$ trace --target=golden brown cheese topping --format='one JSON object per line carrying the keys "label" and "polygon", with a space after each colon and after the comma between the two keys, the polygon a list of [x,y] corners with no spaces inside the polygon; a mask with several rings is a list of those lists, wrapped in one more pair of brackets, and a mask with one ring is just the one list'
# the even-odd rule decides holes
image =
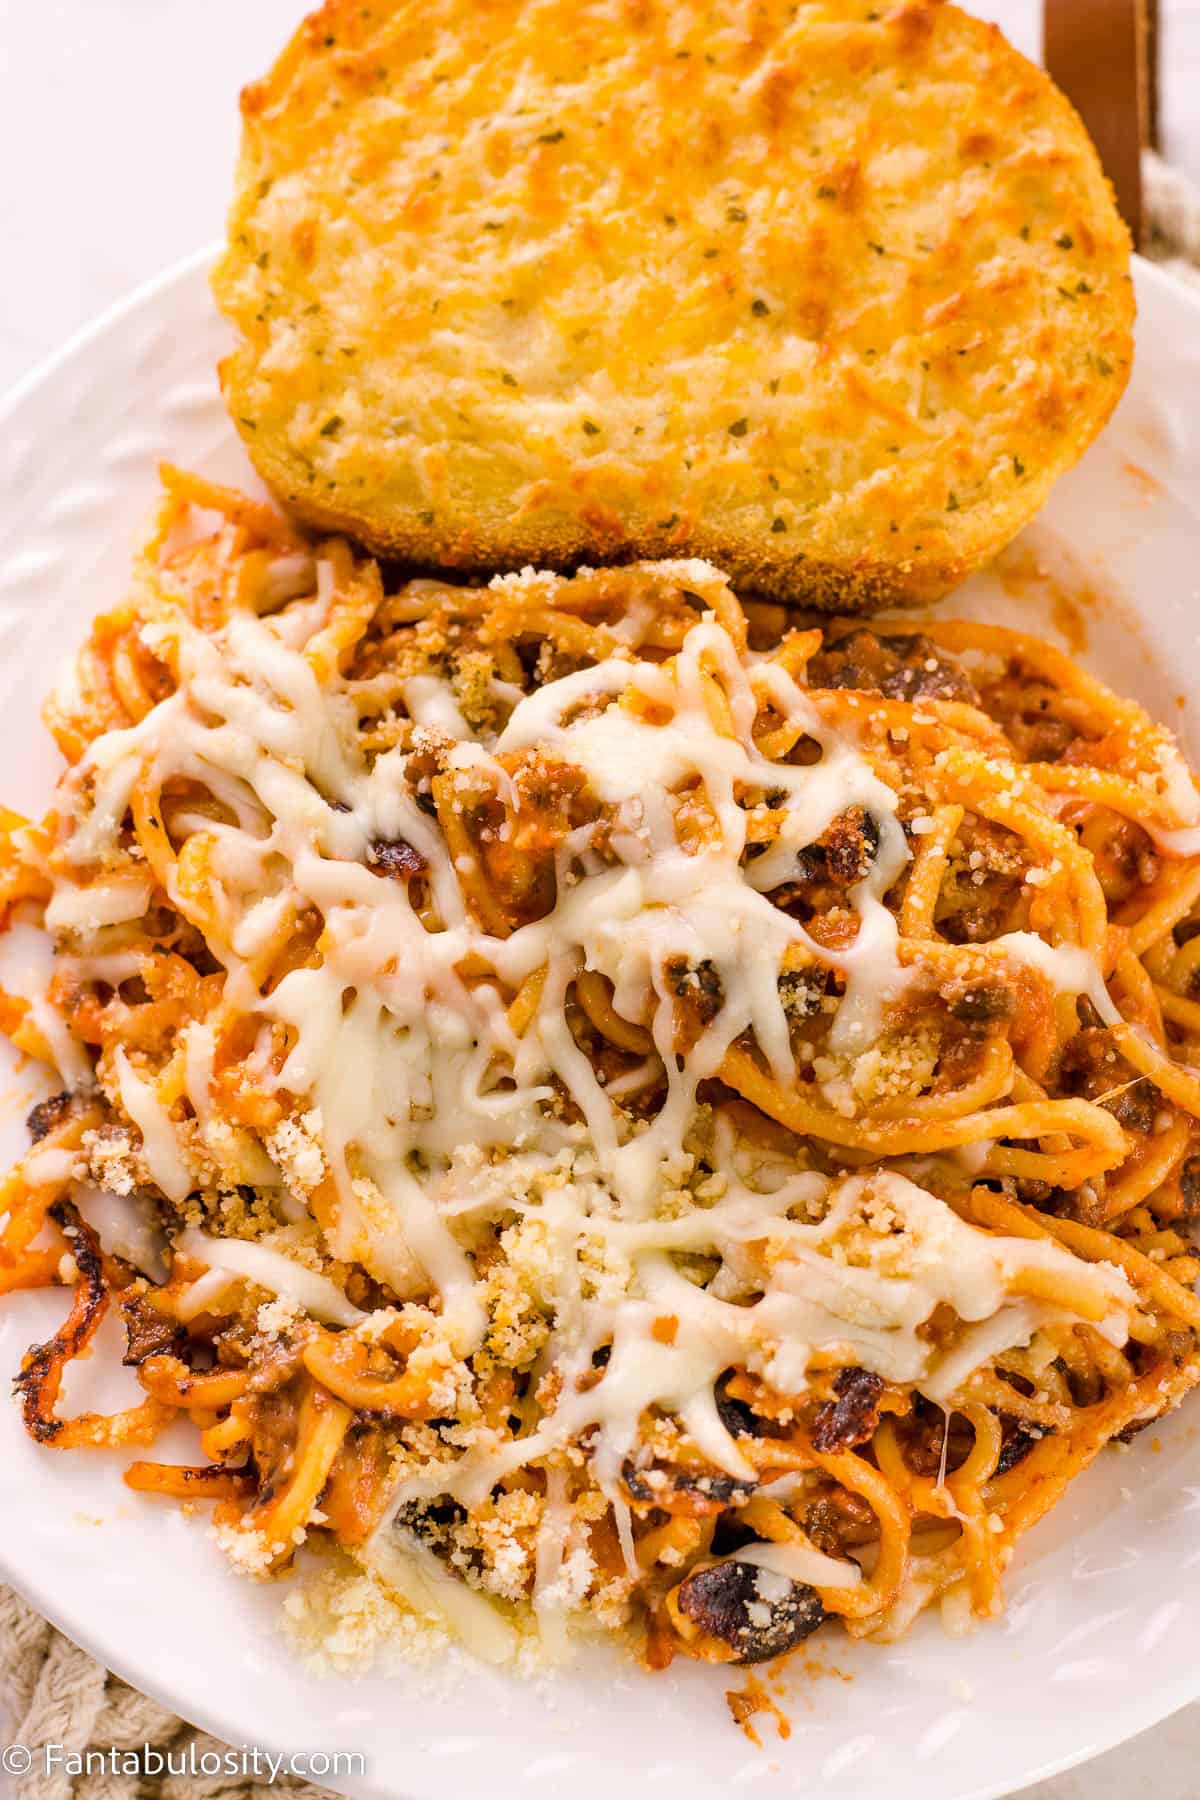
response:
{"label": "golden brown cheese topping", "polygon": [[485,569],[646,556],[708,555],[743,585],[846,609],[940,592],[1008,540],[1094,436],[1127,380],[1133,307],[1127,240],[1090,144],[1065,99],[992,28],[933,0],[871,6],[864,0],[670,0],[630,7],[613,1],[331,0],[301,28],[271,74],[244,94],[245,145],[216,296],[240,335],[223,373],[231,412],[260,471],[306,518],[420,562]]}

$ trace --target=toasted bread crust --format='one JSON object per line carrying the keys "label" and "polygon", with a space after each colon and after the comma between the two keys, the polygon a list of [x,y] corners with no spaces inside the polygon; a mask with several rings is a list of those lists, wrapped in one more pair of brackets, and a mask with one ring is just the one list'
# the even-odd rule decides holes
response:
{"label": "toasted bread crust", "polygon": [[221,371],[230,408],[259,472],[300,516],[406,562],[471,570],[698,555],[720,563],[740,586],[807,604],[849,610],[935,598],[996,552],[1034,512],[1106,420],[1128,377],[1133,309],[1128,239],[1089,141],[1066,100],[993,29],[936,0],[867,6],[866,0],[712,0],[421,0],[330,0],[299,31],[269,76],[244,94],[245,138],[228,246],[213,286],[240,339]]}

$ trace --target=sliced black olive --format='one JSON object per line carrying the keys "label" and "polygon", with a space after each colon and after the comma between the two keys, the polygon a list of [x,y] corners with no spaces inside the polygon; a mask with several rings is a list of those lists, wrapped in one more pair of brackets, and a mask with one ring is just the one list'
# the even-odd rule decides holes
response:
{"label": "sliced black olive", "polygon": [[736,1371],[731,1369],[725,1371],[718,1379],[713,1392],[718,1415],[725,1428],[733,1437],[761,1435],[760,1423],[748,1404],[729,1395],[728,1386]]}
{"label": "sliced black olive", "polygon": [[665,964],[665,972],[676,996],[694,1009],[703,1024],[711,1023],[725,1002],[719,972],[709,958],[695,964],[689,963],[685,957],[674,957]]}
{"label": "sliced black olive", "polygon": [[1040,1439],[1024,1430],[1013,1420],[1003,1416],[1001,1422],[1003,1435],[1001,1448],[994,1474],[1000,1476],[1018,1465],[1033,1449]]}
{"label": "sliced black olive", "polygon": [[729,1505],[743,1502],[753,1494],[757,1483],[722,1474],[703,1473],[675,1468],[639,1471],[628,1459],[622,1467],[622,1478],[630,1498],[639,1505],[669,1505],[672,1511],[699,1517],[719,1512]]}
{"label": "sliced black olive", "polygon": [[39,1142],[67,1116],[72,1103],[72,1095],[67,1091],[62,1091],[40,1102],[31,1109],[26,1118],[26,1126],[34,1143]]}
{"label": "sliced black olive", "polygon": [[859,857],[860,866],[864,861],[869,866],[878,854],[881,838],[881,829],[878,822],[870,813],[863,811],[858,826],[860,840]]}
{"label": "sliced black olive", "polygon": [[811,1586],[792,1581],[776,1572],[734,1559],[699,1569],[687,1577],[674,1594],[677,1611],[708,1636],[720,1640],[732,1653],[728,1660],[742,1664],[759,1663],[786,1653],[814,1632],[827,1617],[818,1594]]}
{"label": "sliced black olive", "polygon": [[815,965],[809,967],[785,971],[779,976],[777,985],[781,1003],[788,1019],[797,1023],[821,1011],[823,1002],[831,987],[832,972],[824,967]]}
{"label": "sliced black olive", "polygon": [[786,1434],[787,1427],[773,1419],[756,1413],[747,1402],[734,1398],[729,1392],[729,1386],[738,1373],[737,1369],[731,1368],[724,1371],[715,1385],[714,1398],[719,1418],[731,1436],[779,1437]]}
{"label": "sliced black olive", "polygon": [[468,1516],[460,1503],[447,1495],[436,1499],[410,1501],[401,1507],[395,1516],[394,1525],[402,1531],[407,1531],[434,1548],[446,1548],[452,1533]]}

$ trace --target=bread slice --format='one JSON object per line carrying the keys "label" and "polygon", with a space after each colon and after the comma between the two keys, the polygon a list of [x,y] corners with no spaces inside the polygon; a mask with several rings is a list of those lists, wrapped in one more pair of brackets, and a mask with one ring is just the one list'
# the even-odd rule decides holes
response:
{"label": "bread slice", "polygon": [[244,141],[227,247],[213,286],[239,338],[222,371],[229,406],[258,470],[300,517],[408,562],[474,570],[682,556],[712,558],[741,586],[811,605],[853,609],[938,595],[996,552],[1026,522],[1100,429],[1128,379],[1133,311],[1128,238],[1088,137],[1066,99],[992,27],[934,0],[331,0],[303,24],[271,73],[243,93]]}

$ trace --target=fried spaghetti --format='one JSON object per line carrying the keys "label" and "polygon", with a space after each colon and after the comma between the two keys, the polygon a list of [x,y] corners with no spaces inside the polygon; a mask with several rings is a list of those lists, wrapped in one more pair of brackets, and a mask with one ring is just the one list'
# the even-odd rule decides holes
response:
{"label": "fried spaghetti", "polygon": [[[799,629],[779,608],[740,601],[704,562],[392,587],[342,540],[312,541],[261,504],[170,469],[127,602],[102,617],[46,714],[69,765],[43,823],[5,818],[0,888],[8,920],[42,922],[56,942],[46,991],[0,998],[0,1019],[18,1049],[54,1069],[60,1089],[30,1115],[35,1145],[5,1181],[0,1286],[73,1286],[63,1327],[27,1355],[17,1382],[28,1428],[46,1446],[119,1445],[137,1451],[126,1478],[140,1493],[215,1501],[217,1532],[240,1565],[262,1575],[289,1567],[299,1543],[332,1539],[407,1605],[445,1615],[482,1654],[501,1658],[533,1634],[558,1651],[570,1625],[641,1633],[646,1658],[752,1662],[787,1652],[825,1621],[887,1641],[932,1601],[960,1618],[994,1614],[1014,1543],[1100,1450],[1171,1408],[1200,1375],[1190,1222],[1200,1198],[1200,805],[1171,737],[1040,640],[972,623]],[[63,1412],[62,1378],[115,1306],[145,1399],[116,1416]],[[123,1195],[160,1238],[140,1259],[94,1210],[96,1190]],[[198,1430],[194,1467],[146,1455],[165,1425],[187,1416]]]}

